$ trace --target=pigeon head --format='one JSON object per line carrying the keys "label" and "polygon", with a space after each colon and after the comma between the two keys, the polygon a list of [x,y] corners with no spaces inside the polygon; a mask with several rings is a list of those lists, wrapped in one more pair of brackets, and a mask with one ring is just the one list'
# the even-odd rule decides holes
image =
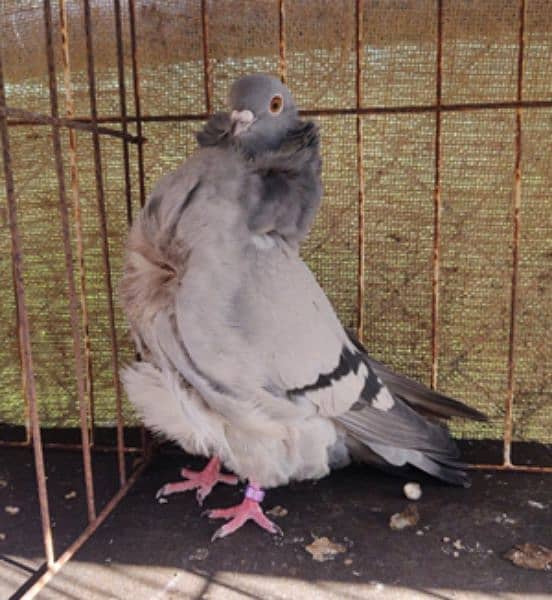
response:
{"label": "pigeon head", "polygon": [[298,113],[293,99],[287,87],[277,78],[262,74],[253,74],[238,79],[233,85],[230,91],[229,101],[231,113],[231,133],[240,146],[252,155],[278,149],[289,130],[297,124]]}

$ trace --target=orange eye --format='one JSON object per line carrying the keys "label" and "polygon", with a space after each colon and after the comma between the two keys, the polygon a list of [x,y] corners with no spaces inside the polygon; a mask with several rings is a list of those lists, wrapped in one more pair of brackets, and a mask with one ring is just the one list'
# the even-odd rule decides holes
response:
{"label": "orange eye", "polygon": [[282,96],[278,95],[274,95],[276,96],[273,96],[270,102],[269,108],[271,113],[274,114],[278,114],[282,111],[283,105],[283,100]]}

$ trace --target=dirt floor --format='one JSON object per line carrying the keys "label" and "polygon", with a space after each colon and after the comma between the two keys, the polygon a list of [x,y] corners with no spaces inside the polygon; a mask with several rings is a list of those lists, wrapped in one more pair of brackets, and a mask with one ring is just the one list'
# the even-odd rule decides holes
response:
{"label": "dirt floor", "polygon": [[[398,532],[389,528],[389,517],[410,505],[402,493],[403,480],[359,466],[348,467],[318,482],[307,482],[269,491],[264,508],[283,507],[288,513],[275,519],[286,533],[283,538],[273,537],[251,524],[229,538],[210,543],[210,537],[221,522],[204,519],[192,493],[173,496],[161,505],[154,498],[155,491],[165,482],[178,479],[180,466],[200,467],[204,461],[184,456],[159,455],[106,522],[38,597],[45,600],[100,599],[164,600],[173,599],[332,599],[411,598],[456,599],[513,598],[537,600],[552,597],[552,572],[528,570],[513,566],[502,555],[516,544],[530,542],[552,547],[552,479],[551,475],[474,472],[471,489],[450,488],[420,477],[410,478],[421,483],[424,496],[416,503],[420,516],[418,524]],[[0,578],[0,598],[18,598],[43,562],[39,519],[34,490],[32,460],[30,451],[1,449],[0,458]],[[48,451],[47,458],[51,508],[57,549],[65,548],[82,529],[85,519],[81,461],[78,454]],[[96,494],[101,506],[117,489],[115,457],[104,454],[95,456]],[[333,560],[317,563],[305,549],[316,538],[325,536],[342,547]],[[205,502],[205,507],[223,507],[239,502],[242,489],[219,485]],[[533,451],[534,460],[549,461],[551,450],[541,447]],[[5,511],[6,507],[20,508],[16,515]]]}

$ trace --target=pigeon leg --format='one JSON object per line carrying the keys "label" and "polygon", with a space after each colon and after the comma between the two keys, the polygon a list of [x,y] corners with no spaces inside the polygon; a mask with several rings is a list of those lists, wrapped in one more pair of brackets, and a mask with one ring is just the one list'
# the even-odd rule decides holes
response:
{"label": "pigeon leg", "polygon": [[220,472],[221,463],[219,458],[215,456],[209,462],[205,468],[201,471],[196,472],[185,468],[181,470],[181,476],[187,479],[187,481],[168,483],[162,486],[156,493],[156,499],[180,492],[197,489],[196,496],[198,502],[201,507],[203,501],[212,490],[215,485],[220,482],[232,485],[236,485],[238,481],[237,476],[224,474]]}
{"label": "pigeon leg", "polygon": [[211,541],[224,537],[233,533],[243,526],[248,520],[252,520],[262,528],[274,534],[283,535],[283,533],[279,526],[268,519],[264,514],[260,504],[264,498],[264,491],[254,483],[250,483],[247,487],[243,501],[239,504],[226,509],[216,509],[205,511],[205,513],[209,518],[218,519],[227,519],[228,523],[220,527],[212,536]]}

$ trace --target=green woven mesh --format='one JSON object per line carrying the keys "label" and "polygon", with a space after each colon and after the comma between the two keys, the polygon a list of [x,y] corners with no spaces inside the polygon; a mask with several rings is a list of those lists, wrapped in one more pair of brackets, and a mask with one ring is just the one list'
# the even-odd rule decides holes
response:
{"label": "green woven mesh", "polygon": [[[322,130],[324,204],[302,253],[331,299],[346,327],[358,327],[358,254],[365,252],[364,340],[373,354],[405,373],[429,384],[432,366],[432,300],[436,113],[429,111],[362,115],[365,245],[360,250],[356,115],[316,116]],[[441,220],[437,387],[489,413],[488,424],[455,424],[456,434],[472,438],[502,438],[504,405],[508,392],[512,271],[515,108],[442,112],[441,123]],[[75,376],[51,131],[48,126],[12,125],[10,136],[37,390],[42,425],[66,427],[78,425]],[[522,114],[521,224],[514,360],[514,435],[517,440],[552,442],[552,107],[525,109]],[[361,97],[363,106],[388,108],[433,105],[436,97],[437,3],[433,0],[370,0],[363,3]],[[517,91],[519,3],[513,0],[444,0],[442,30],[442,103],[515,102]],[[148,117],[205,113],[201,2],[137,0],[137,37],[142,112]],[[287,79],[300,107],[307,109],[356,107],[355,1],[284,0]],[[207,1],[209,62],[214,109],[223,108],[229,84],[241,74],[253,71],[279,72],[279,4],[274,0]],[[106,292],[98,220],[94,160],[90,133],[78,133],[78,169],[84,233],[85,280],[92,364],[95,423],[113,425],[115,402]],[[42,0],[0,1],[0,37],[9,106],[49,115]],[[4,183],[0,181],[0,276],[4,284],[0,290],[0,421],[16,425],[24,422]],[[549,0],[526,0],[523,99],[552,101],[552,7]],[[143,125],[146,190],[195,149],[194,133],[202,121],[152,121]],[[121,271],[123,246],[127,228],[122,141],[103,134],[101,144],[112,276],[116,287]],[[98,108],[101,117],[119,117],[115,27],[111,0],[92,1]],[[82,8],[69,2],[69,37],[76,115],[90,115]],[[128,113],[134,115],[128,5],[123,1],[123,41]],[[117,299],[115,316],[121,363],[131,359],[133,351]],[[57,78],[61,110],[65,107],[57,2],[53,2]],[[139,208],[137,148],[130,146],[133,211]],[[71,204],[67,131],[62,131],[68,195]],[[126,423],[134,423],[130,406],[124,405]],[[73,238],[76,274],[79,267]]]}

